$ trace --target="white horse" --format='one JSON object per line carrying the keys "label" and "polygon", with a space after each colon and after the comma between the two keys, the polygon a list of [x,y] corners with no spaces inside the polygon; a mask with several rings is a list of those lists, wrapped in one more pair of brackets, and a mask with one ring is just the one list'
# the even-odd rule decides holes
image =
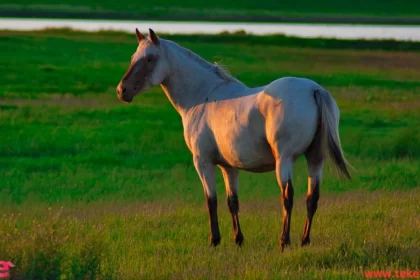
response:
{"label": "white horse", "polygon": [[171,41],[160,38],[150,29],[148,39],[136,29],[137,40],[139,44],[136,51],[131,58],[131,64],[117,87],[117,95],[120,100],[129,103],[137,95],[156,85],[160,85],[170,101],[182,118],[185,141],[193,156],[193,161],[203,186],[208,208],[210,224],[210,245],[216,246],[221,242],[218,223],[215,171],[217,165],[221,169],[226,187],[227,202],[232,218],[235,242],[240,246],[244,239],[240,226],[238,214],[239,209],[238,194],[238,169],[253,172],[266,172],[275,170],[278,183],[281,189],[283,209],[283,227],[280,244],[282,250],[291,243],[289,235],[294,192],[291,180],[294,162],[302,153],[306,156],[309,174],[306,199],[307,209],[306,223],[302,239],[302,246],[309,244],[312,219],[316,211],[324,161],[328,152],[339,172],[351,178],[341,148],[338,131],[339,119],[339,110],[337,104],[328,92],[318,84],[308,79],[288,77],[278,79],[265,86],[254,88],[250,88],[231,76],[220,66],[208,62],[192,52]]}

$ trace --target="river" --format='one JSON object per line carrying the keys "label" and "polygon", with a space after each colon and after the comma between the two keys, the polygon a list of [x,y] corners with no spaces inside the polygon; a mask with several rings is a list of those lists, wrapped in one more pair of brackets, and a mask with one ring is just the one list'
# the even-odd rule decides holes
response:
{"label": "river", "polygon": [[107,30],[116,30],[128,32],[134,32],[135,28],[139,28],[142,32],[147,33],[149,27],[158,33],[179,34],[194,34],[198,33],[207,34],[216,34],[223,31],[234,32],[239,30],[243,30],[248,33],[259,35],[274,34],[281,34],[300,37],[311,38],[321,37],[328,38],[353,39],[392,39],[397,40],[420,41],[420,26],[398,25],[371,25],[337,24],[278,23],[252,23],[190,22],[141,21],[99,20],[43,19],[0,18],[0,29],[19,30],[38,30],[46,28],[62,28],[67,27],[78,30],[90,31]]}

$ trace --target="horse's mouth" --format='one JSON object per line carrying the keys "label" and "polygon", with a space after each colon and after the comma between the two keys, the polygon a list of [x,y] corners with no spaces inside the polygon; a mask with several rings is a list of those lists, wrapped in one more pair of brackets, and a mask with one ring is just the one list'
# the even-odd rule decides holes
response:
{"label": "horse's mouth", "polygon": [[127,104],[132,102],[133,101],[133,97],[129,97],[125,96],[117,95],[119,100],[123,102],[123,103],[127,103]]}
{"label": "horse's mouth", "polygon": [[132,102],[134,100],[132,99],[127,99],[129,100],[121,99],[122,102],[128,104]]}

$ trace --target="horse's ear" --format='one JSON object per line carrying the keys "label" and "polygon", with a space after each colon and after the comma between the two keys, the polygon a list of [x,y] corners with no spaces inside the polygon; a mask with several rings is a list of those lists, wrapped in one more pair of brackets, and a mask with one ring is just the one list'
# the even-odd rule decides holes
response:
{"label": "horse's ear", "polygon": [[142,33],[141,34],[137,28],[136,29],[136,34],[138,43],[142,42],[145,38],[145,37]]}
{"label": "horse's ear", "polygon": [[153,30],[149,28],[149,38],[155,45],[159,45],[160,41],[159,43],[159,39]]}

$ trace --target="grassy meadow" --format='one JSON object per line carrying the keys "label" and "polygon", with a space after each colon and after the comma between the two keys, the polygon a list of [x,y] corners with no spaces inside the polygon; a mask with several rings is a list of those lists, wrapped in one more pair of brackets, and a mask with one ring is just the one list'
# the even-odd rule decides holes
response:
{"label": "grassy meadow", "polygon": [[340,133],[344,152],[355,169],[352,181],[339,181],[326,165],[318,211],[314,219],[310,248],[299,248],[306,211],[304,198],[307,187],[307,168],[303,158],[296,163],[294,171],[295,203],[291,229],[292,247],[281,253],[279,249],[282,216],[279,190],[273,173],[255,174],[240,172],[241,225],[246,239],[241,249],[234,245],[221,175],[218,171],[219,217],[223,243],[215,249],[208,247],[209,227],[202,188],[183,138],[181,120],[160,88],[154,88],[127,105],[117,100],[115,88],[127,68],[137,43],[134,35],[114,32],[89,33],[47,30],[39,32],[0,31],[0,197],[0,259],[13,262],[12,275],[14,279],[178,279],[182,278],[215,279],[361,279],[367,270],[419,270],[420,258],[420,97],[420,45],[415,43],[346,41],[239,35],[209,36],[166,36],[206,58],[226,65],[234,76],[251,86],[263,85],[281,76],[298,76],[312,78],[328,89],[336,100],[341,110]]}

